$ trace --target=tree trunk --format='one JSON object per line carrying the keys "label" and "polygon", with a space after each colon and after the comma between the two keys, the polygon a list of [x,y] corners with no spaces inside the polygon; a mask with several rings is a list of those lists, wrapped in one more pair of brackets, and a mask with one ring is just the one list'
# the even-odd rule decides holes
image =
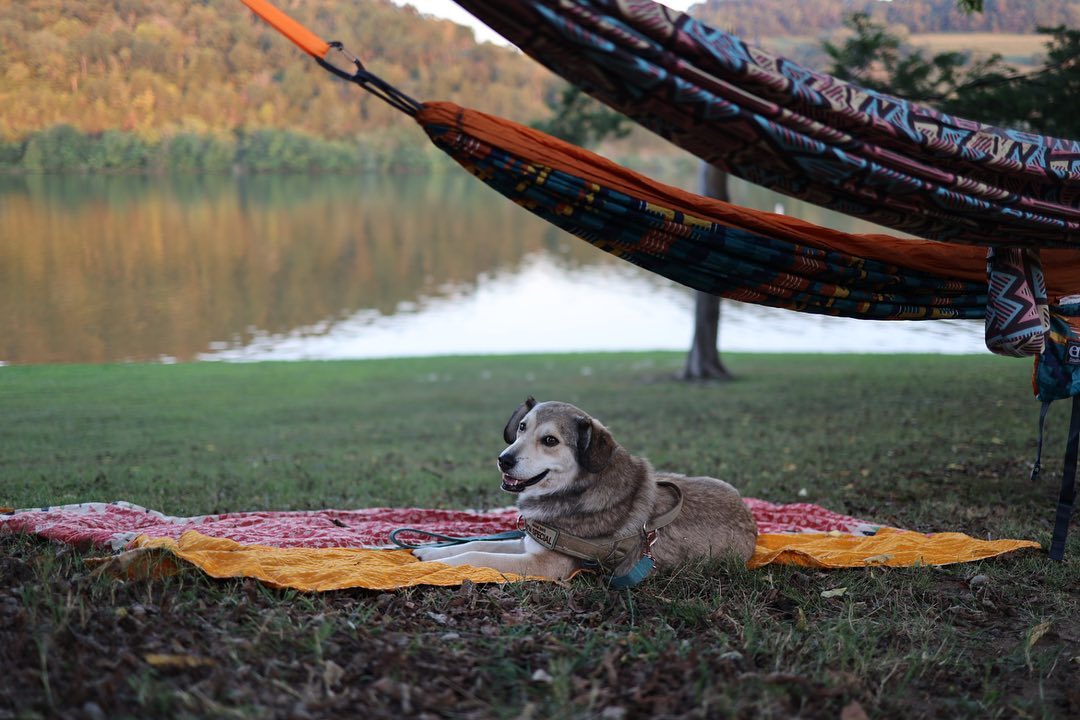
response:
{"label": "tree trunk", "polygon": [[[693,338],[683,371],[680,377],[685,380],[729,380],[733,377],[721,362],[718,347],[718,337],[720,314],[720,297],[704,292],[698,291],[695,298],[694,331]],[[700,194],[727,201],[729,198],[727,190],[727,175],[716,167],[702,162],[700,168],[699,188]]]}

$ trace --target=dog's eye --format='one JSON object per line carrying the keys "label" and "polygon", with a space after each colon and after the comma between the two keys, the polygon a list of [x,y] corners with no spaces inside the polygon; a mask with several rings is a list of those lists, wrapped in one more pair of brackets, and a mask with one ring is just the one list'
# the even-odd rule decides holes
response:
{"label": "dog's eye", "polygon": [[556,437],[549,435],[543,437],[541,441],[543,445],[549,447],[553,447],[559,444],[559,441]]}
{"label": "dog's eye", "polygon": [[518,427],[518,431],[523,433],[526,429],[526,424],[523,420],[519,425]]}

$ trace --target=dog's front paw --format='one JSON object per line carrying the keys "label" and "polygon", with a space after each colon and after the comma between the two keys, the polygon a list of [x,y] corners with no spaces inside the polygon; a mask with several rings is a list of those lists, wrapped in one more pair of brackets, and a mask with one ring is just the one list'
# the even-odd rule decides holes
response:
{"label": "dog's front paw", "polygon": [[446,551],[453,549],[446,547],[431,546],[427,547],[422,547],[414,549],[410,552],[420,561],[433,561],[442,559],[449,556],[454,553]]}

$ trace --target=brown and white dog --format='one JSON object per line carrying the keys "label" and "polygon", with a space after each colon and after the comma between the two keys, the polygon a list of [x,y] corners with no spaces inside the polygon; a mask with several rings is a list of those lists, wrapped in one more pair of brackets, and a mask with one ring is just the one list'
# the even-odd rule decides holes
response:
{"label": "brown and white dog", "polygon": [[[673,509],[681,493],[682,507],[675,518],[658,531],[650,555],[661,570],[693,558],[732,555],[746,561],[755,549],[756,523],[734,487],[718,479],[655,472],[647,460],[632,455],[615,442],[606,427],[573,405],[559,402],[537,403],[531,396],[512,414],[503,434],[509,445],[498,457],[503,489],[518,495],[517,506],[526,523],[540,523],[544,531],[589,540],[634,537],[634,548],[604,570],[615,576],[624,575],[640,560],[654,538],[645,531],[647,523]],[[470,542],[455,546],[421,548],[413,551],[420,560],[492,568],[501,572],[566,579],[585,564],[585,560],[551,549],[528,533],[523,539]]]}

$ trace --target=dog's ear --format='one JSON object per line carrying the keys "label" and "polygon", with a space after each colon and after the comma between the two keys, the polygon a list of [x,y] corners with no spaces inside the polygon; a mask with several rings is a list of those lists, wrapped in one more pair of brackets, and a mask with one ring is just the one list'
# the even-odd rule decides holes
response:
{"label": "dog's ear", "polygon": [[504,429],[504,439],[508,444],[512,444],[515,440],[517,435],[517,428],[521,421],[538,402],[532,396],[528,396],[524,402],[513,412]]}
{"label": "dog's ear", "polygon": [[577,449],[578,463],[590,473],[598,473],[607,466],[615,449],[615,442],[609,431],[602,425],[591,418],[580,416],[575,419],[578,428]]}

